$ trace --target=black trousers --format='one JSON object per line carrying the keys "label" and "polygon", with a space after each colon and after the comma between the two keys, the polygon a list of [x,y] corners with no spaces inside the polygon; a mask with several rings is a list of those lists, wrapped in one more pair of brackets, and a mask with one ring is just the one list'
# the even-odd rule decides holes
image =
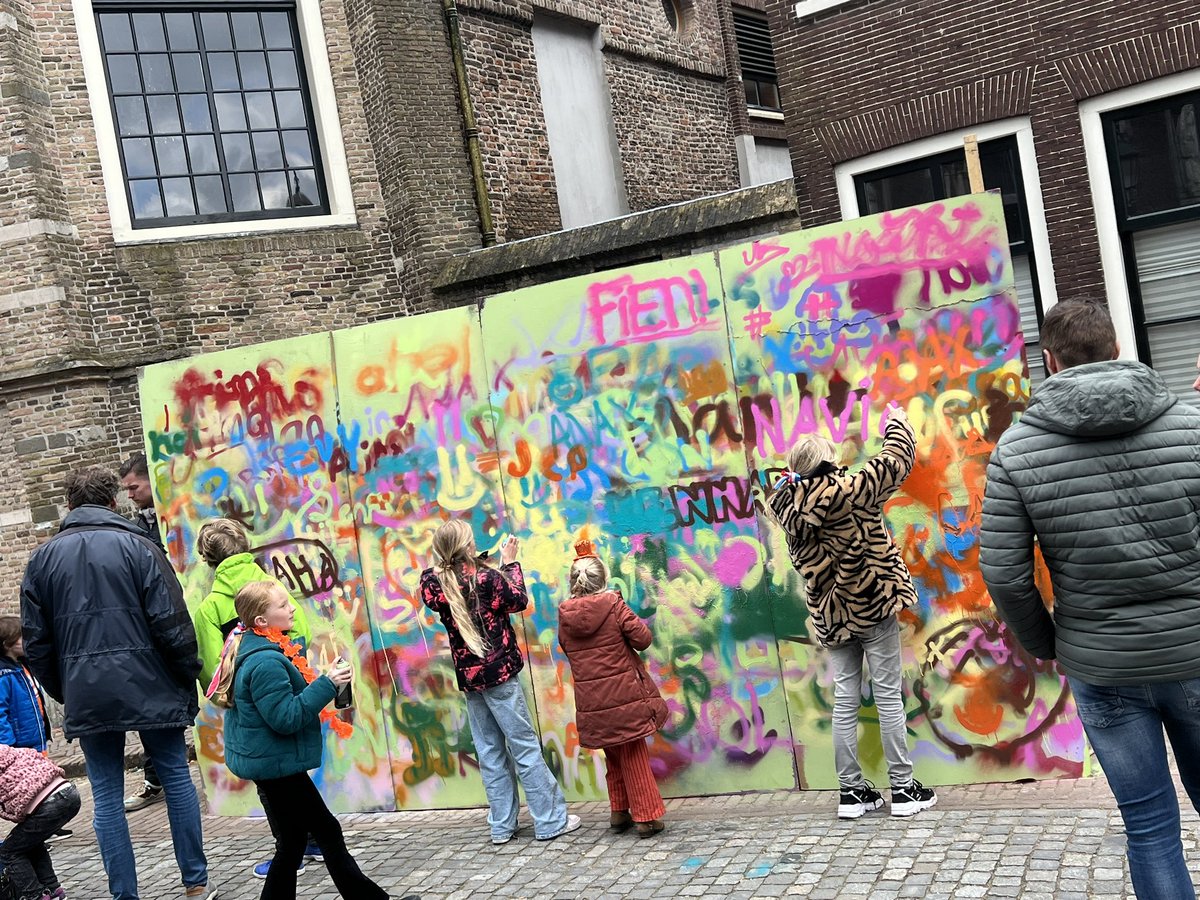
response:
{"label": "black trousers", "polygon": [[74,785],[69,784],[45,799],[20,823],[11,830],[0,846],[0,860],[12,883],[19,898],[40,898],[44,891],[53,891],[60,886],[45,844],[46,839],[60,829],[79,813],[81,802],[80,794]]}
{"label": "black trousers", "polygon": [[278,779],[263,780],[256,783],[265,801],[266,812],[276,839],[276,851],[260,896],[261,900],[295,900],[297,873],[310,833],[322,850],[325,864],[335,885],[342,896],[354,900],[388,900],[388,894],[363,874],[346,847],[340,824],[330,811],[307,772]]}

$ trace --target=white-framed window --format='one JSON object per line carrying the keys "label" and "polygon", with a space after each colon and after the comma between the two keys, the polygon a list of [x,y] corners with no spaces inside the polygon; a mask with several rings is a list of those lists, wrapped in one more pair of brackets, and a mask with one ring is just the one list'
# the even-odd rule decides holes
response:
{"label": "white-framed window", "polygon": [[1200,70],[1194,70],[1092,98],[1080,103],[1080,115],[1108,300],[1116,321],[1123,356],[1135,357],[1157,369],[1180,398],[1200,402],[1192,388],[1200,342],[1200,224]]}
{"label": "white-framed window", "polygon": [[235,3],[177,0],[75,0],[74,9],[114,236],[118,243],[134,243],[355,224],[355,214],[318,0],[263,0]]}
{"label": "white-framed window", "polygon": [[963,144],[968,133],[977,135],[986,187],[999,189],[1003,198],[1031,382],[1038,383],[1044,375],[1038,341],[1040,323],[1044,313],[1058,301],[1031,125],[1026,118],[999,121],[912,142],[838,165],[835,169],[842,215],[846,219],[969,193]]}

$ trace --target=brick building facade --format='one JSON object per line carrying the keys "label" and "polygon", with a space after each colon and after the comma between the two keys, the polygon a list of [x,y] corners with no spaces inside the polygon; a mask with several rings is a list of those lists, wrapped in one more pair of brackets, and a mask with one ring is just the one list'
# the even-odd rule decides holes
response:
{"label": "brick building facade", "polygon": [[[779,145],[783,116],[770,108],[747,112],[739,74],[733,10],[727,0],[640,2],[477,0],[437,3],[402,0],[268,0],[255,4],[13,0],[0,11],[0,419],[0,461],[11,474],[0,489],[0,573],[16,585],[30,549],[57,528],[64,472],[84,464],[115,463],[140,445],[136,370],[152,362],[455,305],[519,285],[648,258],[671,256],[796,225],[790,183],[735,190],[766,179],[754,165],[754,137]],[[538,28],[593,48],[599,98],[608,103],[620,213],[641,215],[560,232],[563,191],[554,174],[567,149],[551,148],[542,101],[558,76],[538,69]],[[472,169],[467,113],[477,124],[479,171]],[[762,0],[745,0],[739,15],[762,18]],[[16,587],[0,600],[0,610],[15,604]],[[456,36],[464,67],[455,69]]]}
{"label": "brick building facade", "polygon": [[[1114,3],[957,0],[951,2],[883,0],[767,0],[781,78],[800,215],[812,224],[965,192],[964,135],[976,133],[983,153],[985,181],[1004,191],[1027,333],[1034,339],[1040,314],[1060,297],[1107,296],[1125,354],[1153,364],[1181,394],[1189,395],[1200,338],[1200,249],[1200,17],[1194,4],[1178,0],[1151,3],[1123,0]],[[1039,375],[1035,351],[1032,375]]]}

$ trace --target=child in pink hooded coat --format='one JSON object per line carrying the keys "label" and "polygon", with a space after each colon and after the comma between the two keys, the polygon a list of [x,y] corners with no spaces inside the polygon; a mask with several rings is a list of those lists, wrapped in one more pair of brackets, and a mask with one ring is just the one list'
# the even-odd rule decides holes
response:
{"label": "child in pink hooded coat", "polygon": [[77,788],[67,780],[62,769],[33,749],[0,745],[0,817],[16,823],[0,846],[0,863],[19,900],[61,899],[66,897],[53,868],[45,841],[79,813],[81,801]]}

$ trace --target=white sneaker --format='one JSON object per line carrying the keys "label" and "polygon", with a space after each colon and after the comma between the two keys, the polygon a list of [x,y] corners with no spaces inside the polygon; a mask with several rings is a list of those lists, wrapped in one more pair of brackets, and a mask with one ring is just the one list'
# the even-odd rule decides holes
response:
{"label": "white sneaker", "polygon": [[124,808],[128,811],[133,811],[141,809],[165,799],[163,787],[152,785],[148,782],[144,782],[140,790],[124,799]]}
{"label": "white sneaker", "polygon": [[566,824],[562,830],[550,836],[535,838],[538,840],[544,841],[551,840],[579,829],[582,824],[581,817],[569,813]]}

